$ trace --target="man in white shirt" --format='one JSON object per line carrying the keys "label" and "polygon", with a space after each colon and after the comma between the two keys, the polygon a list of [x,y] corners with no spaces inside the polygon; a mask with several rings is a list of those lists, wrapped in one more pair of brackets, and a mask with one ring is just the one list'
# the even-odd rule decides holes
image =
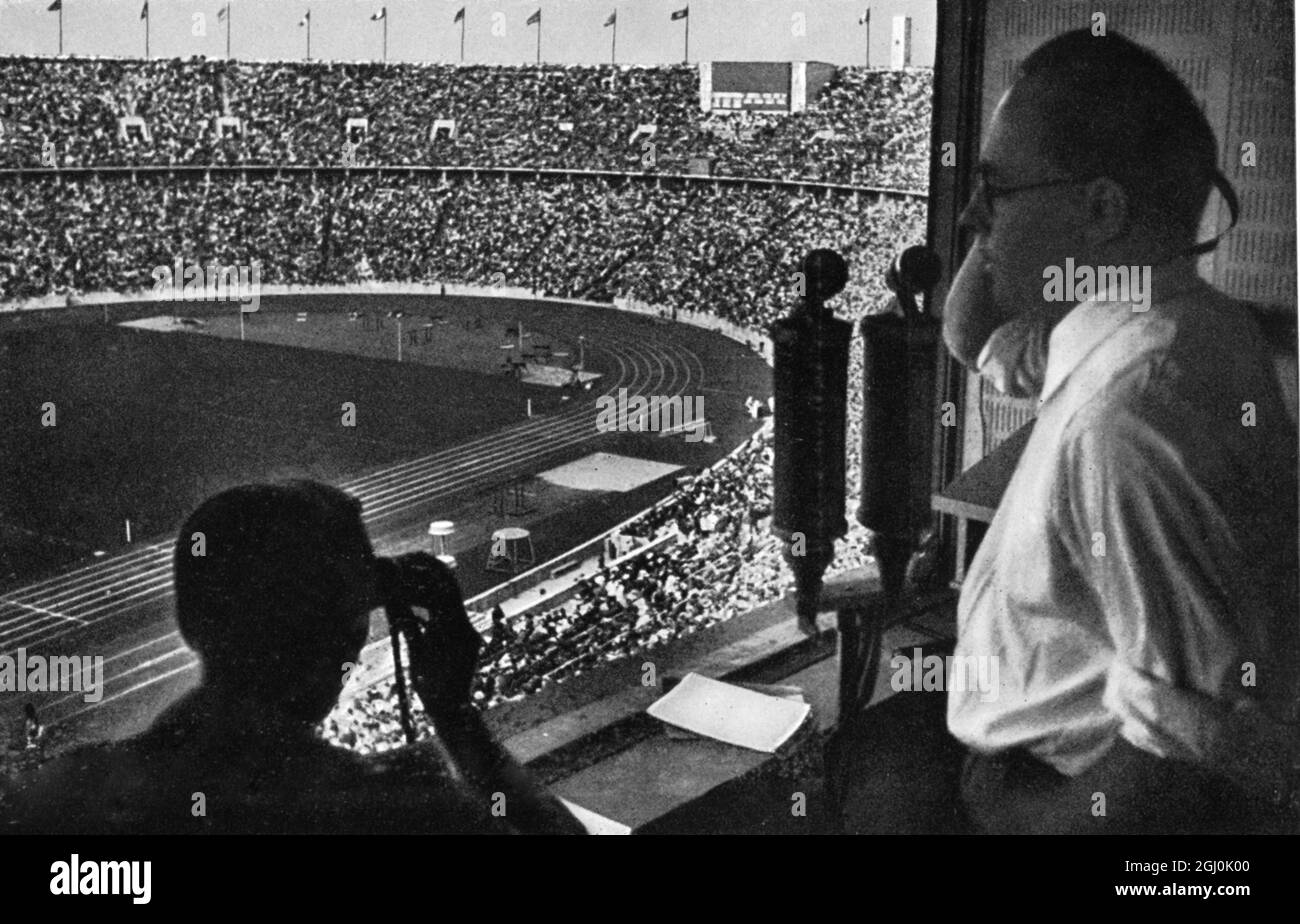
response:
{"label": "man in white shirt", "polygon": [[[1216,174],[1214,135],[1187,87],[1149,52],[1118,36],[1095,37],[1082,30],[1053,39],[1026,59],[989,125],[981,156],[979,185],[962,219],[976,238],[960,276],[980,273],[989,292],[989,329],[1013,317],[1037,321],[1040,340],[1010,361],[982,350],[981,370],[1038,396],[1038,414],[1031,437],[964,582],[958,612],[957,658],[997,659],[997,691],[948,692],[948,729],[968,750],[960,793],[973,829],[988,832],[1122,832],[1251,830],[1259,824],[1261,806],[1285,784],[1294,750],[1297,683],[1297,439],[1250,308],[1215,291],[1195,274],[1196,230]],[[1094,268],[1111,284],[1093,285],[1080,300],[1051,282],[1078,266]],[[962,308],[949,299],[946,340],[968,362],[973,351],[956,327]]]}

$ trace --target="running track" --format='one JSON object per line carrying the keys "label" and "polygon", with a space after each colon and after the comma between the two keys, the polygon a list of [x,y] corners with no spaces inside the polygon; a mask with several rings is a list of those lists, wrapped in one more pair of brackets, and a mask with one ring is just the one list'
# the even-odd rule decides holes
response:
{"label": "running track", "polygon": [[[198,662],[173,627],[171,564],[173,541],[145,546],[5,593],[0,599],[0,654],[14,655],[21,646],[30,654],[104,654],[104,693],[99,703],[86,704],[81,693],[34,695],[46,724],[81,720],[111,704],[129,708],[131,699],[154,698],[158,685],[185,685]],[[363,517],[378,548],[388,525],[435,508],[454,493],[495,480],[542,471],[548,458],[597,437],[595,404],[586,403],[554,416],[529,420],[446,450],[386,467],[338,485],[362,501]],[[588,351],[608,357],[605,395],[626,387],[629,394],[673,396],[703,389],[706,377],[703,363],[693,351],[681,345],[631,338],[612,320],[585,327],[590,333]]]}

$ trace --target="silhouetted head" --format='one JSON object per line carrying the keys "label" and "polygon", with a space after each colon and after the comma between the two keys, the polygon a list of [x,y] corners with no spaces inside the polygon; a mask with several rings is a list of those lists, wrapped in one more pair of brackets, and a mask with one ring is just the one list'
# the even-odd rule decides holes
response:
{"label": "silhouetted head", "polygon": [[373,551],[360,516],[360,504],[340,490],[312,481],[249,485],[229,489],[205,501],[187,520],[179,535],[174,558],[178,626],[185,641],[202,658],[205,686],[234,700],[254,701],[306,722],[318,721],[334,706],[344,678],[344,663],[356,661],[367,634],[368,614],[377,603],[373,571]]}

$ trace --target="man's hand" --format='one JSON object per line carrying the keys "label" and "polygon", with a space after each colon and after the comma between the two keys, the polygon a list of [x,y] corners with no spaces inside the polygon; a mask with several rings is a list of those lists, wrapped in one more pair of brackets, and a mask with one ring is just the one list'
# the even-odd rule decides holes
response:
{"label": "man's hand", "polygon": [[470,622],[455,575],[448,567],[432,555],[418,552],[404,555],[396,559],[407,604],[428,611],[428,620],[418,618],[401,620],[398,625],[407,642],[411,664],[412,684],[425,708],[437,725],[437,717],[469,704],[471,686],[477,666],[482,639]]}
{"label": "man's hand", "polygon": [[999,391],[1013,397],[1037,397],[1044,383],[1049,339],[1052,328],[1059,319],[1057,310],[1044,309],[1036,312],[1022,312],[994,331],[981,354],[985,362],[976,369],[981,375],[990,380]]}
{"label": "man's hand", "polygon": [[[470,690],[482,641],[468,618],[454,573],[436,558],[425,553],[412,553],[381,565],[388,574],[388,594],[401,598],[389,601],[399,629],[407,640],[411,664],[412,684],[433,724],[452,767],[483,803],[503,795],[510,814],[505,824],[512,830],[525,833],[586,833],[583,827],[562,804],[527,773],[494,738],[478,710],[470,706]],[[428,611],[427,620],[409,611],[413,606]]]}
{"label": "man's hand", "polygon": [[1012,313],[1000,308],[994,300],[991,279],[981,263],[980,249],[978,243],[970,250],[953,280],[943,308],[943,336],[950,353],[967,368],[976,369],[979,354],[993,332],[1012,317]]}

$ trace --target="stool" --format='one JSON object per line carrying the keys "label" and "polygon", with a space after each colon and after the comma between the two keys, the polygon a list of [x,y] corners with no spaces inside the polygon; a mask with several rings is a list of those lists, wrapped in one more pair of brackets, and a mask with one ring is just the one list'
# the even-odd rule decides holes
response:
{"label": "stool", "polygon": [[449,550],[449,538],[454,532],[454,521],[438,520],[430,523],[427,531],[431,538],[432,553],[441,560],[450,559],[454,568],[454,559]]}
{"label": "stool", "polygon": [[535,564],[535,555],[530,533],[527,529],[519,527],[506,527],[493,532],[485,570],[514,574],[519,568]]}

